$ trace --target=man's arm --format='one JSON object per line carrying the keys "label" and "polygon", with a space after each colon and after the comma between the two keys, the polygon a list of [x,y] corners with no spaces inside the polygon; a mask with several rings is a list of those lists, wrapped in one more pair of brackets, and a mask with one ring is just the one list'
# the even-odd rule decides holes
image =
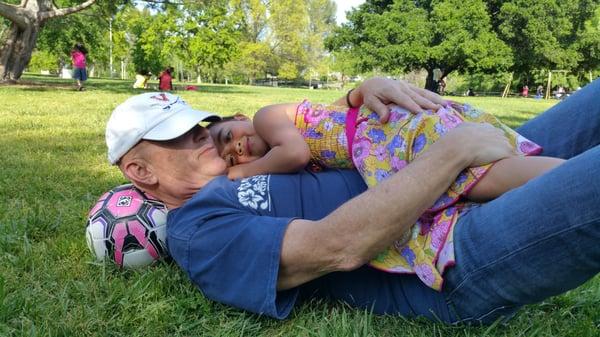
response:
{"label": "man's arm", "polygon": [[359,267],[389,246],[414,224],[418,218],[451,184],[463,169],[470,166],[477,166],[512,155],[512,149],[502,132],[487,124],[465,123],[450,131],[413,162],[381,183],[342,205],[328,216],[318,221],[294,220],[290,223],[283,239],[278,284],[278,290],[288,289],[333,271],[348,271]]}

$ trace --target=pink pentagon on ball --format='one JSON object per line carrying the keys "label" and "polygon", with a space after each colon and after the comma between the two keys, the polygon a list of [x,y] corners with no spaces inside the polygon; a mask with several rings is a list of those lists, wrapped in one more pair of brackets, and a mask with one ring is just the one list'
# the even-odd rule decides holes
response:
{"label": "pink pentagon on ball", "polygon": [[132,188],[116,192],[112,195],[107,205],[107,209],[111,214],[117,218],[126,216],[135,215],[138,211],[142,205],[144,201],[144,197],[137,191],[132,187]]}
{"label": "pink pentagon on ball", "polygon": [[146,228],[143,224],[136,220],[128,222],[129,233],[134,236],[139,244],[146,249],[151,256],[155,259],[158,259],[159,255],[153,245],[148,242],[146,235]]}
{"label": "pink pentagon on ball", "polygon": [[114,259],[118,266],[122,266],[123,262],[123,251],[125,239],[128,233],[127,230],[127,226],[125,222],[119,222],[114,224],[112,234],[112,238],[114,242]]}
{"label": "pink pentagon on ball", "polygon": [[88,217],[92,217],[100,210],[103,205],[105,200],[109,194],[111,192],[105,192],[98,200],[96,204],[91,208],[88,214]]}

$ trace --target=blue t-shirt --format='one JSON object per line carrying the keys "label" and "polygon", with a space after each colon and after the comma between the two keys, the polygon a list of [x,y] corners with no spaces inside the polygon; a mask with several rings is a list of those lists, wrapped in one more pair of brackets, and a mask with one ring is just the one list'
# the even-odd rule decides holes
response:
{"label": "blue t-shirt", "polygon": [[288,224],[294,218],[317,220],[324,217],[348,200],[364,191],[366,187],[358,172],[347,170],[328,170],[318,173],[303,171],[298,174],[276,175],[262,175],[234,181],[222,176],[210,182],[181,207],[168,213],[168,247],[173,258],[208,298],[231,306],[281,319],[288,316],[295,303],[308,298],[321,298],[341,300],[351,305],[378,313],[400,314],[407,317],[424,316],[434,319],[448,317],[448,310],[443,295],[422,284],[414,275],[389,274],[364,266],[354,271],[332,273],[292,289],[278,292],[276,288],[282,241]]}

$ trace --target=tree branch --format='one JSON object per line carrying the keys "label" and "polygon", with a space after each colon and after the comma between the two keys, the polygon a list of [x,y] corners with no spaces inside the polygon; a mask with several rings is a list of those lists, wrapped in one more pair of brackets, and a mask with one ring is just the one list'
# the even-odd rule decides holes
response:
{"label": "tree branch", "polygon": [[15,24],[20,28],[24,29],[27,25],[26,15],[26,11],[21,7],[0,2],[0,15]]}
{"label": "tree branch", "polygon": [[181,5],[185,4],[185,1],[180,1],[162,0],[138,0],[141,2],[151,3],[160,4],[170,4]]}
{"label": "tree branch", "polygon": [[69,8],[57,9],[51,11],[47,11],[40,13],[39,17],[41,21],[43,21],[54,18],[59,17],[78,12],[87,8],[94,4],[97,0],[89,0],[81,4]]}

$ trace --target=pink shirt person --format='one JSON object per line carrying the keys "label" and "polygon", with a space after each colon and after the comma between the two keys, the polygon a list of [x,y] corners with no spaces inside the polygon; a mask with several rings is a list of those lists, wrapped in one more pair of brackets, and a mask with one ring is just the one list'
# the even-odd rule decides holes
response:
{"label": "pink shirt person", "polygon": [[86,66],[86,58],[85,54],[78,50],[75,50],[71,51],[71,56],[74,68],[85,68]]}

